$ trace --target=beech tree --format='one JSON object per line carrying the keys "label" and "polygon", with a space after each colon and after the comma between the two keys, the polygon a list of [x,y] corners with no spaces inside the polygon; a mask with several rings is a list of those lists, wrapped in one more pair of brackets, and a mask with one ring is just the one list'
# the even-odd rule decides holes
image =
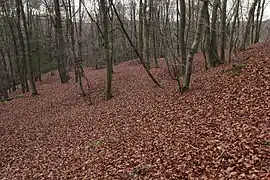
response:
{"label": "beech tree", "polygon": [[107,0],[100,0],[100,10],[103,17],[102,20],[103,26],[104,44],[105,57],[107,66],[107,81],[106,94],[107,100],[111,98],[112,96],[112,87],[111,89],[112,83],[112,59],[110,58],[109,41],[109,31],[108,14],[108,5]]}
{"label": "beech tree", "polygon": [[196,32],[195,38],[193,42],[192,46],[187,58],[185,75],[184,80],[183,89],[182,87],[182,92],[187,91],[185,90],[189,89],[190,82],[192,71],[192,67],[194,56],[197,53],[200,42],[203,34],[204,22],[205,14],[207,11],[208,5],[208,1],[203,1],[203,3],[200,10],[198,26]]}
{"label": "beech tree", "polygon": [[60,3],[59,0],[54,0],[55,18],[55,28],[56,40],[57,54],[57,58],[58,70],[60,77],[61,83],[67,83],[69,79],[67,72],[67,67],[65,49],[66,46],[63,34],[63,29],[61,17]]}
{"label": "beech tree", "polygon": [[[248,38],[250,34],[251,25],[253,24],[254,18],[254,13],[259,0],[254,0],[254,1],[251,6],[248,14],[248,17],[245,29],[245,33],[243,35],[243,39],[241,45],[241,50],[244,50],[246,46],[246,44],[248,40]],[[253,32],[252,33],[253,35]]]}
{"label": "beech tree", "polygon": [[[178,38],[179,44],[181,51],[181,61],[182,65],[181,66],[182,74],[186,73],[185,72],[186,60],[186,47],[185,38],[186,20],[186,5],[185,0],[180,0],[180,11],[179,13],[178,4],[177,5],[177,14],[180,14],[180,26],[177,26],[179,32],[178,33]],[[178,2],[178,0],[177,0],[177,4]]]}
{"label": "beech tree", "polygon": [[220,28],[220,63],[222,63],[222,65],[225,61],[225,57],[226,43],[227,37],[226,39],[227,33],[226,19],[227,13],[227,0],[223,0],[222,2],[221,9],[221,20],[220,25],[221,23]]}
{"label": "beech tree", "polygon": [[[20,9],[22,16],[23,26],[25,35],[27,50],[28,60],[29,74],[29,78],[31,86],[31,91],[32,95],[36,95],[38,94],[37,91],[34,78],[33,67],[31,47],[30,43],[30,39],[29,34],[31,34],[31,27],[29,28],[27,24],[27,21],[26,16],[24,11],[24,7],[22,1],[23,0],[16,0],[16,5],[19,6],[18,9]],[[21,43],[24,44],[24,42]]]}

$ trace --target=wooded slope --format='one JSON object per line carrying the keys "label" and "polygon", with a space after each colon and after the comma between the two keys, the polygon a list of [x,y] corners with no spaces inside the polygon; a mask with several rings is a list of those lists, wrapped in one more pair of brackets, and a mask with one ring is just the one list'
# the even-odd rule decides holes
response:
{"label": "wooded slope", "polygon": [[252,45],[246,52],[239,53],[238,58],[239,63],[235,67],[229,66],[222,66],[205,72],[200,54],[196,57],[193,77],[190,90],[182,95],[177,93],[177,86],[174,81],[170,80],[165,67],[151,70],[165,88],[165,90],[156,87],[148,77],[141,66],[133,61],[122,63],[115,67],[113,87],[115,97],[108,101],[103,100],[104,94],[104,70],[86,70],[86,75],[91,80],[93,106],[78,96],[74,83],[60,84],[57,77],[46,77],[37,87],[41,95],[34,97],[28,96],[8,102],[0,105],[0,179],[62,179],[72,178],[101,179],[192,179],[200,178],[208,179],[270,179],[270,45],[266,43]]}

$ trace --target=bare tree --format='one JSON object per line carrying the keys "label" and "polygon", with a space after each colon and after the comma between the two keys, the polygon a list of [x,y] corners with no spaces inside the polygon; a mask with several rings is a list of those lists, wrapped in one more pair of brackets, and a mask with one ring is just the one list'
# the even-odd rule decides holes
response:
{"label": "bare tree", "polygon": [[63,34],[63,30],[61,14],[60,5],[59,0],[54,0],[55,18],[56,43],[58,52],[57,55],[58,72],[59,72],[61,83],[66,83],[69,81],[69,77],[67,73],[66,64],[67,66],[66,61],[65,48],[66,46]]}
{"label": "bare tree", "polygon": [[226,41],[227,28],[226,24],[227,10],[227,0],[223,0],[222,2],[221,13],[221,19],[220,36],[220,63],[224,63],[225,61],[225,57]]}
{"label": "bare tree", "polygon": [[152,80],[157,86],[161,87],[160,83],[157,81],[148,69],[146,63],[144,61],[142,54],[140,54],[138,50],[136,48],[134,44],[128,34],[123,24],[122,20],[121,20],[116,8],[112,0],[109,0],[111,5],[112,6],[117,18],[120,23],[121,28],[125,36],[128,40],[133,49],[138,57],[139,57],[140,61],[142,64],[147,73]]}
{"label": "bare tree", "polygon": [[106,95],[108,101],[112,96],[112,88],[111,90],[112,82],[112,64],[110,56],[109,41],[109,34],[108,27],[109,29],[108,16],[108,9],[107,0],[100,0],[100,10],[103,17],[103,21],[102,23],[103,25],[104,43],[105,56],[107,67],[107,78]]}
{"label": "bare tree", "polygon": [[184,79],[184,83],[182,87],[182,92],[183,92],[189,89],[190,82],[192,71],[192,67],[194,56],[196,53],[198,49],[202,35],[203,35],[204,21],[204,16],[205,12],[207,9],[208,5],[208,1],[203,1],[203,2],[202,6],[200,10],[198,26],[196,32],[195,38],[193,42],[192,46],[187,58],[185,75]]}
{"label": "bare tree", "polygon": [[259,42],[261,29],[262,25],[262,21],[265,9],[266,0],[262,0],[262,1],[260,0],[260,2],[258,6],[257,12],[256,23],[255,36],[254,43],[255,43]]}
{"label": "bare tree", "polygon": [[214,0],[213,5],[212,15],[211,20],[211,50],[211,58],[212,58],[211,62],[213,63],[212,66],[214,67],[219,65],[220,63],[220,61],[218,53],[217,35],[217,25],[216,27],[217,19],[218,8],[220,5],[220,0]]}
{"label": "bare tree", "polygon": [[233,20],[232,22],[230,34],[229,45],[229,64],[232,60],[232,53],[234,46],[235,42],[234,44],[234,37],[236,30],[236,26],[237,20],[239,13],[240,4],[240,0],[237,0],[237,1],[235,5],[233,16]]}
{"label": "bare tree", "polygon": [[28,28],[26,17],[24,10],[24,8],[22,0],[15,0],[17,1],[17,5],[19,5],[21,10],[23,25],[25,34],[27,49],[28,60],[29,72],[29,78],[31,86],[31,93],[32,95],[36,95],[38,94],[37,91],[34,78],[33,69],[31,47],[30,43],[29,32],[31,33],[31,28]]}
{"label": "bare tree", "polygon": [[254,14],[257,4],[260,1],[258,0],[254,0],[254,1],[251,6],[249,12],[247,21],[245,29],[245,34],[244,32],[243,39],[241,45],[241,50],[244,50],[246,46],[247,40],[248,42],[248,38],[250,34],[251,25],[252,25],[254,18]]}

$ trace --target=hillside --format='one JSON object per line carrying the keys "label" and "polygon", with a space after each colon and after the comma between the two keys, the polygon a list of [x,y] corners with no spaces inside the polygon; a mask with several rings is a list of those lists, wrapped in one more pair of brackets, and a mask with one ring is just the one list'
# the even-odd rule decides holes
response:
{"label": "hillside", "polygon": [[202,70],[203,66],[201,55],[196,57],[191,90],[183,94],[177,93],[177,84],[169,78],[164,67],[151,70],[166,89],[160,89],[152,83],[141,66],[132,61],[119,64],[115,68],[113,87],[114,98],[109,101],[104,101],[104,71],[87,69],[86,74],[91,83],[93,106],[79,96],[73,83],[61,85],[57,76],[45,76],[43,82],[38,85],[39,96],[33,97],[27,95],[23,98],[0,104],[0,179],[109,179],[270,179],[270,43],[260,43],[252,46],[244,52],[239,52],[239,69],[235,70],[230,66],[223,66],[206,71]]}

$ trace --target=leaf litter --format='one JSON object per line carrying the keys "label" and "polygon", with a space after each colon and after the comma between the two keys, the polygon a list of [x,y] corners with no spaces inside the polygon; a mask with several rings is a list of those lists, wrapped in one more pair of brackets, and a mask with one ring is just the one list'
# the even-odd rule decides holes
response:
{"label": "leaf litter", "polygon": [[44,77],[43,82],[38,84],[39,96],[31,97],[28,93],[24,97],[0,104],[0,179],[7,179],[270,179],[270,56],[270,43],[259,43],[252,46],[244,52],[239,52],[237,58],[239,66],[244,65],[236,76],[227,75],[232,65],[222,66],[205,72],[201,54],[196,57],[191,85],[191,90],[182,95],[177,93],[177,85],[168,75],[165,66],[150,70],[166,88],[160,89],[154,86],[147,76],[140,64],[129,62],[124,62],[116,66],[113,78],[113,91],[114,97],[109,101],[104,101],[105,71],[101,70],[86,69],[86,76],[90,79],[91,93],[94,104],[90,105],[78,95],[73,83],[61,85],[56,76],[50,77]]}

